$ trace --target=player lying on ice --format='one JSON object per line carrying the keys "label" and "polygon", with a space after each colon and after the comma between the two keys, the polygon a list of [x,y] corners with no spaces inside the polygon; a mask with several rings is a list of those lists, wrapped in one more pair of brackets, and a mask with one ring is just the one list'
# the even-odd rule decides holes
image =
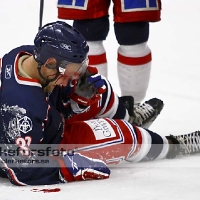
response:
{"label": "player lying on ice", "polygon": [[[21,186],[26,185],[41,185],[54,184],[80,180],[109,178],[110,173],[109,164],[118,163],[123,160],[138,162],[144,159],[151,159],[173,158],[181,153],[186,154],[199,152],[199,131],[183,136],[170,136],[164,137],[147,129],[162,110],[163,104],[161,100],[154,98],[138,106],[133,106],[133,102],[125,103],[129,110],[129,114],[120,98],[114,93],[110,84],[105,78],[98,74],[96,69],[87,65],[88,46],[81,34],[66,23],[57,21],[46,25],[37,34],[34,41],[34,46],[22,46],[12,50],[1,59],[1,87],[0,100],[1,104],[0,127],[0,149],[1,176],[8,177],[12,184]],[[53,150],[59,149],[59,154],[55,154]],[[48,157],[48,162],[39,162]],[[34,149],[36,144],[38,149]]]}

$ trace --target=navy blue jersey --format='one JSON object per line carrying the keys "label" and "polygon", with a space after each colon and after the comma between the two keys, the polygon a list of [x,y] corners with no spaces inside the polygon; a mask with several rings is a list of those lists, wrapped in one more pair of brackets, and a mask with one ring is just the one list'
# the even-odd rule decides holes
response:
{"label": "navy blue jersey", "polygon": [[[33,46],[22,46],[11,51],[2,58],[0,101],[1,110],[0,139],[0,143],[5,145],[8,148],[14,148],[14,146],[28,146],[31,148],[31,144],[56,144],[60,142],[63,131],[63,121],[59,112],[46,101],[46,97],[41,85],[38,81],[33,79],[20,77],[18,74],[18,60],[21,55],[32,54]],[[19,185],[28,184],[34,185],[35,184],[51,184],[60,182],[59,177],[59,168],[56,161],[50,160],[46,168],[44,163],[41,168],[28,166],[28,168],[22,167],[18,164],[16,164],[16,168],[11,167],[11,170],[8,163],[3,163],[8,176],[12,183]],[[9,158],[9,155],[1,152],[1,157],[4,161]],[[13,159],[19,159],[19,155],[12,155]],[[30,154],[28,159],[37,159],[36,155],[32,158]]]}

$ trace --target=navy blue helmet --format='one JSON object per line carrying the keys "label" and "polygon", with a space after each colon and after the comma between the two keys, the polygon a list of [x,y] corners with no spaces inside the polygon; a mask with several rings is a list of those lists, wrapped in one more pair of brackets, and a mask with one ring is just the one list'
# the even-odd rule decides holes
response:
{"label": "navy blue helmet", "polygon": [[89,47],[84,37],[75,29],[71,26],[64,22],[60,21],[56,21],[56,22],[49,23],[45,25],[40,29],[35,38],[34,41],[35,46],[33,54],[36,61],[40,64],[45,64],[45,63],[48,58],[55,58],[57,62],[57,66],[55,67],[58,67],[60,63],[64,60],[70,62],[77,63],[81,63],[87,58],[88,50],[89,52]]}

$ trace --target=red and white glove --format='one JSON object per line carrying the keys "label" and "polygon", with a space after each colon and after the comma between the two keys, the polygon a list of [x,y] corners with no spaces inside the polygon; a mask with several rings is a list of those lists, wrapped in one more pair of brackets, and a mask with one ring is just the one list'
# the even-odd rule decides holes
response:
{"label": "red and white glove", "polygon": [[70,98],[79,104],[85,106],[89,106],[96,102],[101,98],[101,94],[105,92],[106,90],[106,86],[104,85],[104,81],[101,76],[98,72],[97,68],[89,66],[88,67],[86,72],[78,81],[76,87],[75,92]]}

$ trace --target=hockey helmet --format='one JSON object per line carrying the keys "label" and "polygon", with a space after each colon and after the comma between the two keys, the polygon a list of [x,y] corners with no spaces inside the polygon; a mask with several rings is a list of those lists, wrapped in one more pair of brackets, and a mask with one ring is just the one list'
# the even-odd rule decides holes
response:
{"label": "hockey helmet", "polygon": [[40,65],[45,63],[48,59],[52,57],[56,59],[56,66],[54,66],[58,69],[61,63],[64,61],[75,63],[82,63],[86,58],[87,60],[87,55],[89,50],[89,46],[88,46],[86,41],[84,38],[78,31],[68,24],[64,22],[60,21],[56,21],[56,22],[49,23],[43,26],[39,31],[36,36],[34,40],[35,47],[34,48],[33,55],[35,59]]}

